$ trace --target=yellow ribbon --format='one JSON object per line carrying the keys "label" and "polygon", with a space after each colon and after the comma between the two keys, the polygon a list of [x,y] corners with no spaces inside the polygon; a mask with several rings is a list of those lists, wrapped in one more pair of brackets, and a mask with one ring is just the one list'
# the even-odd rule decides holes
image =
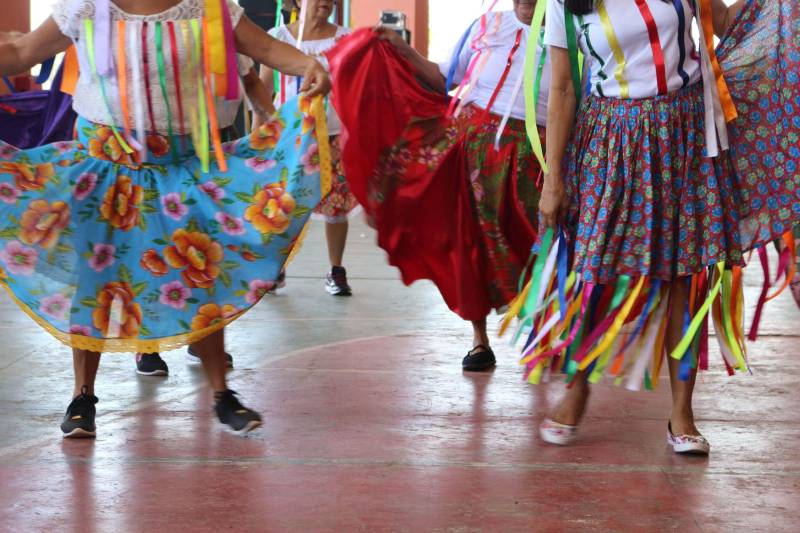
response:
{"label": "yellow ribbon", "polygon": [[226,0],[206,0],[205,5],[205,16],[208,26],[208,41],[210,49],[210,69],[213,76],[212,77],[216,82],[215,92],[217,96],[224,96],[226,93],[225,80],[224,76],[227,71],[227,61],[222,7],[220,1],[228,1]]}
{"label": "yellow ribbon", "polygon": [[629,98],[629,85],[625,75],[626,59],[618,40],[609,16],[604,4],[604,2],[598,2],[597,9],[602,27],[617,64],[614,75],[620,87],[620,94],[621,98],[625,99]]}

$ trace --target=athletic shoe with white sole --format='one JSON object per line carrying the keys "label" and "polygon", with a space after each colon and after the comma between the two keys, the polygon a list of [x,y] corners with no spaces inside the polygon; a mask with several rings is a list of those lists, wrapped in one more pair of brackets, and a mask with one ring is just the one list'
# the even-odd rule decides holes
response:
{"label": "athletic shoe with white sole", "polygon": [[[201,364],[202,362],[200,357],[195,353],[191,347],[189,347],[186,354],[186,359],[188,363],[195,364]],[[226,352],[225,357],[226,355],[227,368],[232,369],[233,367],[233,359],[230,354]]]}
{"label": "athletic shoe with white sole", "polygon": [[167,376],[169,372],[167,364],[161,357],[159,353],[137,353],[136,358],[137,374],[145,376]]}
{"label": "athletic shoe with white sole", "polygon": [[99,401],[97,397],[88,394],[88,388],[84,386],[82,389],[81,394],[74,398],[67,408],[62,424],[60,426],[65,438],[92,438],[96,437],[96,428],[95,424],[96,410],[95,406]]}
{"label": "athletic shoe with white sole", "polygon": [[326,276],[325,289],[330,295],[337,296],[352,296],[352,290],[348,283],[346,269],[342,267],[335,266]]}
{"label": "athletic shoe with white sole", "polygon": [[227,390],[215,395],[216,400],[215,411],[219,420],[222,424],[226,425],[228,430],[238,435],[243,436],[254,429],[262,425],[262,420],[260,415],[254,411],[243,406],[239,401],[237,397],[237,393],[231,390]]}

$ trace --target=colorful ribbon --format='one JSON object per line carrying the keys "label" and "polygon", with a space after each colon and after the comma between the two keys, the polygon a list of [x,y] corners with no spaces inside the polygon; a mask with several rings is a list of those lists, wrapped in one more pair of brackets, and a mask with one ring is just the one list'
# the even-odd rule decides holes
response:
{"label": "colorful ribbon", "polygon": [[96,58],[94,46],[94,25],[92,19],[84,19],[84,27],[86,38],[87,55],[91,71],[95,76],[99,85],[102,98],[109,118],[108,125],[111,129],[120,146],[126,154],[130,154],[134,152],[120,133],[116,127],[108,97],[104,77],[97,74],[97,67],[95,59]]}
{"label": "colorful ribbon", "polygon": [[238,68],[234,30],[232,23],[232,18],[227,0],[220,0],[222,11],[222,18],[225,43],[226,79],[226,92],[225,96],[228,101],[238,101],[240,98]]}
{"label": "colorful ribbon", "polygon": [[66,49],[63,62],[63,69],[61,87],[61,91],[70,95],[74,94],[80,74],[77,49],[75,45],[72,45]]}
{"label": "colorful ribbon", "polygon": [[[182,137],[186,134],[185,127],[185,121],[183,99],[183,91],[181,77],[179,52],[174,21],[169,21],[167,24],[170,43],[173,74],[178,111],[179,129],[179,133]],[[189,54],[187,47],[187,57]]]}
{"label": "colorful ribbon", "polygon": [[111,48],[112,50],[111,32],[110,0],[95,0],[95,16],[94,21],[95,33],[93,41],[95,57],[96,71],[98,75],[102,77],[108,76],[112,73]]}
{"label": "colorful ribbon", "polygon": [[714,46],[713,11],[710,0],[699,0],[700,25],[704,36],[706,51],[713,67],[713,70],[721,104],[727,122],[731,122],[739,116],[723,75],[723,72],[717,58]]}
{"label": "colorful ribbon", "polygon": [[[640,13],[645,23],[647,30],[653,57],[653,61],[655,66],[658,91],[660,95],[666,94],[668,90],[664,52],[661,45],[657,26],[656,22],[648,5],[645,0],[635,0]],[[679,35],[679,41],[684,40],[682,31]]]}
{"label": "colorful ribbon", "polygon": [[174,162],[179,164],[179,156],[175,139],[173,127],[173,118],[172,107],[170,103],[169,92],[167,81],[166,67],[164,55],[163,24],[161,21],[155,21],[155,36],[154,34],[155,44],[156,58],[159,80],[159,84],[166,108],[168,136],[170,140],[171,150]]}
{"label": "colorful ribbon", "polygon": [[130,26],[127,32],[128,38],[128,48],[131,54],[129,63],[131,67],[132,86],[134,113],[134,125],[136,129],[138,142],[140,144],[139,153],[139,162],[147,162],[146,130],[145,103],[142,77],[142,55],[140,33],[143,29],[143,23],[136,21],[132,21],[127,24]]}
{"label": "colorful ribbon", "polygon": [[212,48],[209,42],[210,34],[207,20],[203,19],[202,23],[203,45],[204,54],[203,59],[205,75],[204,80],[206,102],[213,148],[220,171],[226,172],[228,168],[221,142],[216,105],[211,85],[212,74],[211,69],[212,62],[211,57]]}
{"label": "colorful ribbon", "polygon": [[[199,146],[196,150],[201,162],[201,168],[204,173],[208,173],[210,171],[209,114],[206,105],[208,100],[206,97],[206,91],[208,90],[206,77],[204,75],[204,60],[202,29],[200,23],[196,18],[190,21],[193,39],[192,56],[192,61],[195,66],[195,70],[197,78],[197,98]],[[213,101],[213,96],[209,98]]]}
{"label": "colorful ribbon", "polygon": [[44,84],[50,78],[54,64],[56,58],[52,57],[43,62],[41,65],[40,71],[35,81],[38,85]]}
{"label": "colorful ribbon", "polygon": [[603,1],[597,4],[597,10],[604,32],[617,64],[614,75],[620,87],[620,96],[623,100],[629,98],[629,85],[625,76],[626,62],[626,58],[617,38],[616,33]]}
{"label": "colorful ribbon", "polygon": [[[536,59],[536,52],[543,27],[546,3],[540,0],[536,5],[532,21],[526,53],[524,88],[525,94],[526,120],[526,131],[535,155],[544,173],[549,173],[538,129],[537,111],[538,95],[537,89],[541,82],[541,72],[538,68],[536,78],[532,67]],[[543,48],[539,67],[543,69],[543,63],[545,59],[545,52]]]}

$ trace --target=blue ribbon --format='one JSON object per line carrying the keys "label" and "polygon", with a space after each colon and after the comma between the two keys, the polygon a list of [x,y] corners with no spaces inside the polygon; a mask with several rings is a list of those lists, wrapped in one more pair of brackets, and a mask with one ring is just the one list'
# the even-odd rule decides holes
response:
{"label": "blue ribbon", "polygon": [[559,233],[558,237],[559,241],[559,248],[557,258],[557,273],[558,289],[559,303],[562,315],[562,318],[566,316],[567,306],[565,292],[565,288],[568,270],[568,262],[567,241],[563,229],[559,226]]}
{"label": "blue ribbon", "polygon": [[454,55],[453,55],[446,80],[446,91],[449,92],[452,85],[459,62],[459,58],[461,54],[469,36],[478,20],[475,20],[462,36],[456,48]]}
{"label": "blue ribbon", "polygon": [[11,94],[15,94],[16,92],[15,87],[11,79],[7,76],[3,76],[3,80]]}
{"label": "blue ribbon", "polygon": [[55,59],[56,58],[52,57],[43,62],[41,66],[39,74],[36,79],[36,83],[40,85],[45,83],[50,77],[54,66]]}

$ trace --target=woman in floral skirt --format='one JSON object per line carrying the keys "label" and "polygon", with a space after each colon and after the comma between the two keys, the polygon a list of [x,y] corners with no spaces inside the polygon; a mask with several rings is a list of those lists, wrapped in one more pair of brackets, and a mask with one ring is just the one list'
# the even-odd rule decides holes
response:
{"label": "woman in floral skirt", "polygon": [[[268,36],[244,17],[240,8],[230,0],[59,0],[51,16],[39,29],[12,43],[0,44],[0,74],[16,74],[74,45],[81,73],[74,88],[74,108],[79,115],[76,140],[23,151],[2,144],[0,156],[0,187],[6,191],[0,209],[0,260],[2,283],[24,311],[59,340],[73,348],[75,391],[61,427],[66,437],[95,436],[95,380],[101,352],[155,352],[192,343],[201,359],[214,395],[217,418],[231,430],[245,433],[261,424],[260,415],[241,405],[225,379],[226,363],[221,329],[255,305],[276,279],[309,215],[325,192],[329,161],[320,96],[329,90],[328,76],[318,62]],[[290,74],[305,76],[304,95],[286,104],[269,122],[246,138],[222,145],[217,112],[223,100],[237,100],[240,87],[236,67],[236,51]]]}

